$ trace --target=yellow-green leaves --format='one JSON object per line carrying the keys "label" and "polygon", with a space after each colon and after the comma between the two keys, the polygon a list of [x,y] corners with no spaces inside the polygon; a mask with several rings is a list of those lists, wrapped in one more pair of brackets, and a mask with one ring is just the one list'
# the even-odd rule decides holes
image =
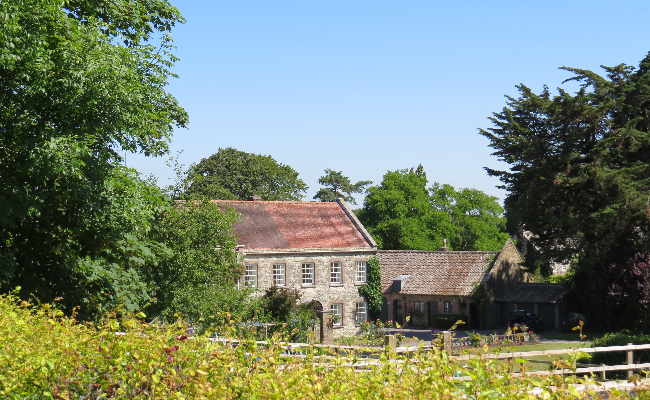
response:
{"label": "yellow-green leaves", "polygon": [[[94,326],[81,325],[70,319],[57,317],[52,309],[21,307],[17,298],[0,296],[0,399],[46,398],[65,399],[86,398],[255,399],[454,399],[458,398],[479,399],[588,398],[597,394],[592,391],[578,391],[575,378],[556,376],[545,377],[517,376],[511,372],[511,363],[476,357],[461,363],[439,349],[389,357],[384,352],[364,354],[347,353],[343,348],[336,354],[323,353],[309,357],[287,354],[286,347],[277,344],[259,345],[243,340],[235,350],[229,343],[213,342],[204,337],[184,338],[187,326],[179,323],[155,330],[143,322],[132,325],[121,334],[110,331],[110,320]],[[637,398],[647,398],[648,391],[640,380],[636,389]],[[356,370],[363,356],[371,355],[368,370]],[[18,327],[13,323],[18,318],[27,323]],[[524,362],[518,359],[512,361],[522,366]],[[477,357],[483,354],[483,350],[476,350]],[[58,328],[53,330],[50,321],[54,322]]]}

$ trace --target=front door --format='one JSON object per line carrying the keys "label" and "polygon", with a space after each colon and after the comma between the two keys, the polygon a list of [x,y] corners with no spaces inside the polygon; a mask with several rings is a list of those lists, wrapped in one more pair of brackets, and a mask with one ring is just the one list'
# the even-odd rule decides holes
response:
{"label": "front door", "polygon": [[430,327],[434,325],[433,321],[433,317],[438,313],[438,302],[436,301],[428,301],[428,326]]}
{"label": "front door", "polygon": [[480,315],[477,307],[475,303],[470,303],[469,305],[470,317],[469,315],[470,324],[470,328],[473,329],[479,329],[481,328],[480,323]]}
{"label": "front door", "polygon": [[395,322],[401,325],[403,325],[403,306],[401,301],[399,300],[393,300],[394,308],[394,318]]}

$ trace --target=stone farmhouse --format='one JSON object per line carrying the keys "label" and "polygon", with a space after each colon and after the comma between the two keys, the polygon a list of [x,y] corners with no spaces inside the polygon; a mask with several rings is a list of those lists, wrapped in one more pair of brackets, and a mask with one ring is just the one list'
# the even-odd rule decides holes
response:
{"label": "stone farmhouse", "polygon": [[242,215],[238,224],[234,227],[239,236],[237,250],[245,265],[243,284],[263,290],[274,285],[298,290],[303,302],[315,300],[323,310],[333,312],[333,333],[334,337],[354,335],[357,331],[359,323],[367,319],[367,304],[358,292],[358,286],[366,284],[367,259],[377,253],[377,245],[344,201],[326,202],[262,201],[254,197],[249,201],[216,201],[224,208],[233,208]]}
{"label": "stone farmhouse", "polygon": [[[495,296],[517,283],[528,283],[533,281],[521,266],[522,260],[512,241],[508,240],[501,251],[452,251],[444,244],[440,251],[420,251],[412,250],[378,251],[377,256],[381,267],[383,300],[382,319],[391,320],[404,324],[407,315],[411,316],[409,325],[425,327],[431,326],[436,313],[468,315],[468,328],[496,328],[499,324],[499,308],[495,301]],[[483,312],[469,299],[472,293],[479,284],[483,285],[485,306]]]}

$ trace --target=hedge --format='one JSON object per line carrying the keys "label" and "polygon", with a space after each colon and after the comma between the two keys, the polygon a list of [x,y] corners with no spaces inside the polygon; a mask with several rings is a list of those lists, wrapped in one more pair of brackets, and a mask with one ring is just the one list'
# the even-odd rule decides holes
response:
{"label": "hedge", "polygon": [[432,317],[432,324],[434,328],[444,330],[448,330],[452,328],[460,319],[465,324],[459,324],[456,329],[462,329],[467,327],[468,320],[468,316],[463,314],[437,314]]}

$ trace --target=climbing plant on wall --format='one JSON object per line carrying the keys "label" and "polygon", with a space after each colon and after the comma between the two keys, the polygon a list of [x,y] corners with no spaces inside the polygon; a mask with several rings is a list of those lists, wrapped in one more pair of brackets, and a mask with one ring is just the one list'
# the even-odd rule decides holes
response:
{"label": "climbing plant on wall", "polygon": [[380,267],[378,259],[374,256],[373,256],[368,259],[367,266],[367,281],[366,285],[360,286],[358,289],[358,293],[366,299],[368,306],[368,313],[369,319],[374,320],[379,318],[381,314],[382,302],[382,298],[381,291],[382,293]]}

